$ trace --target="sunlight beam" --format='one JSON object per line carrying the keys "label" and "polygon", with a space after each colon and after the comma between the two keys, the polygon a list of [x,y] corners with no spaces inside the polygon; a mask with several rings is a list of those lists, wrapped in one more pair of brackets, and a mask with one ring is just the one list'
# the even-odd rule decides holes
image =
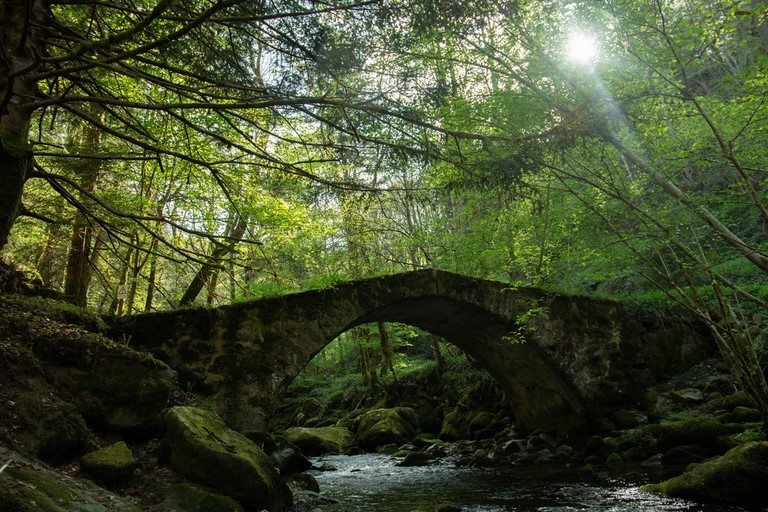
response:
{"label": "sunlight beam", "polygon": [[589,64],[595,61],[599,52],[599,48],[595,38],[588,34],[576,32],[571,34],[568,39],[566,45],[566,55],[570,61],[580,64]]}

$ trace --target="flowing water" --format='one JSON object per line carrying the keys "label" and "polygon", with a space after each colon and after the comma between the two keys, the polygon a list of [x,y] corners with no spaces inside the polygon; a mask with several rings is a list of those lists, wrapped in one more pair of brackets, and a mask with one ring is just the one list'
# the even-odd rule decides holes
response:
{"label": "flowing water", "polygon": [[423,467],[398,467],[388,456],[376,454],[350,456],[324,456],[314,461],[316,465],[334,467],[335,471],[311,471],[321,486],[321,495],[338,500],[336,504],[320,506],[317,510],[324,512],[410,512],[417,509],[426,510],[438,503],[451,503],[461,507],[462,511],[483,512],[563,512],[582,511],[605,512],[631,511],[654,512],[689,511],[708,512],[732,512],[749,510],[744,508],[706,505],[639,492],[638,487],[643,484],[662,480],[666,475],[643,468],[631,473],[624,467],[621,473],[589,475],[575,469],[534,466],[515,466],[506,470],[457,467],[449,462]]}

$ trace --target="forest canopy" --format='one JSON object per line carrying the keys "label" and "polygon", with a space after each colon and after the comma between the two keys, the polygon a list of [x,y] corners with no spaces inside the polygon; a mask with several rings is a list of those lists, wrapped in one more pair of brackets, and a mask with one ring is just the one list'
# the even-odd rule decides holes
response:
{"label": "forest canopy", "polygon": [[420,268],[434,268],[569,291],[629,294],[657,288],[693,309],[709,308],[718,292],[699,297],[714,282],[725,293],[763,307],[768,216],[765,199],[768,69],[768,21],[763,1],[523,2],[500,0],[460,3],[441,0],[297,1],[159,1],[119,2],[11,0],[3,2],[0,66],[0,244],[3,254],[76,302],[106,312],[117,312],[120,285],[127,291],[122,313],[200,303],[216,304],[308,287],[328,286],[341,279]]}

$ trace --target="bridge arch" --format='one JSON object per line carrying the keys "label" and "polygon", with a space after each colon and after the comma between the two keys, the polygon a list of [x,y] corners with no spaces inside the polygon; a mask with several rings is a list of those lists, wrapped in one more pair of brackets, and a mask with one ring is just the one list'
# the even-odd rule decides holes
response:
{"label": "bridge arch", "polygon": [[[620,304],[609,301],[552,295],[533,288],[511,288],[506,284],[432,270],[405,273],[343,284],[328,290],[313,291],[208,309],[193,309],[141,315],[119,319],[114,326],[115,334],[130,337],[132,346],[149,351],[178,371],[182,382],[191,383],[198,392],[211,395],[219,413],[231,427],[246,433],[265,432],[270,415],[276,410],[288,385],[319,351],[345,331],[362,324],[379,321],[405,323],[439,335],[474,357],[497,381],[509,399],[518,421],[527,427],[562,431],[582,428],[602,407],[638,399],[629,393],[630,384],[652,378],[653,368],[645,362],[655,354],[639,344],[642,323],[629,316]],[[517,328],[516,320],[534,305],[547,307],[529,322],[530,332],[525,343],[511,343],[507,336]],[[691,338],[675,333],[676,342]]]}
{"label": "bridge arch", "polygon": [[474,358],[497,382],[507,396],[518,421],[528,427],[550,430],[565,430],[583,427],[586,419],[584,404],[576,388],[564,378],[563,374],[536,343],[522,343],[514,341],[510,335],[519,329],[514,320],[497,314],[475,304],[440,295],[427,295],[392,302],[366,313],[354,321],[345,331],[358,325],[373,322],[398,322],[414,326],[443,338]]}

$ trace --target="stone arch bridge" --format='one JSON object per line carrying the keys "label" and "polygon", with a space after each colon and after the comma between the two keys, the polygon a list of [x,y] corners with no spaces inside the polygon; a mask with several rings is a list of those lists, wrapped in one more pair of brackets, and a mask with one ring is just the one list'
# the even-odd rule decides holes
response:
{"label": "stone arch bridge", "polygon": [[[178,371],[181,382],[210,397],[229,426],[244,433],[262,433],[290,382],[321,349],[348,329],[369,322],[401,322],[441,336],[473,357],[496,379],[507,396],[519,422],[525,427],[564,431],[583,428],[600,415],[641,401],[648,386],[712,353],[713,345],[702,327],[672,315],[663,318],[632,313],[618,302],[580,296],[569,296],[439,271],[423,270],[345,283],[332,288],[218,307],[170,311],[118,318],[113,325],[115,335],[128,341],[135,348],[148,351]],[[526,341],[517,343],[511,333],[522,333]]]}

